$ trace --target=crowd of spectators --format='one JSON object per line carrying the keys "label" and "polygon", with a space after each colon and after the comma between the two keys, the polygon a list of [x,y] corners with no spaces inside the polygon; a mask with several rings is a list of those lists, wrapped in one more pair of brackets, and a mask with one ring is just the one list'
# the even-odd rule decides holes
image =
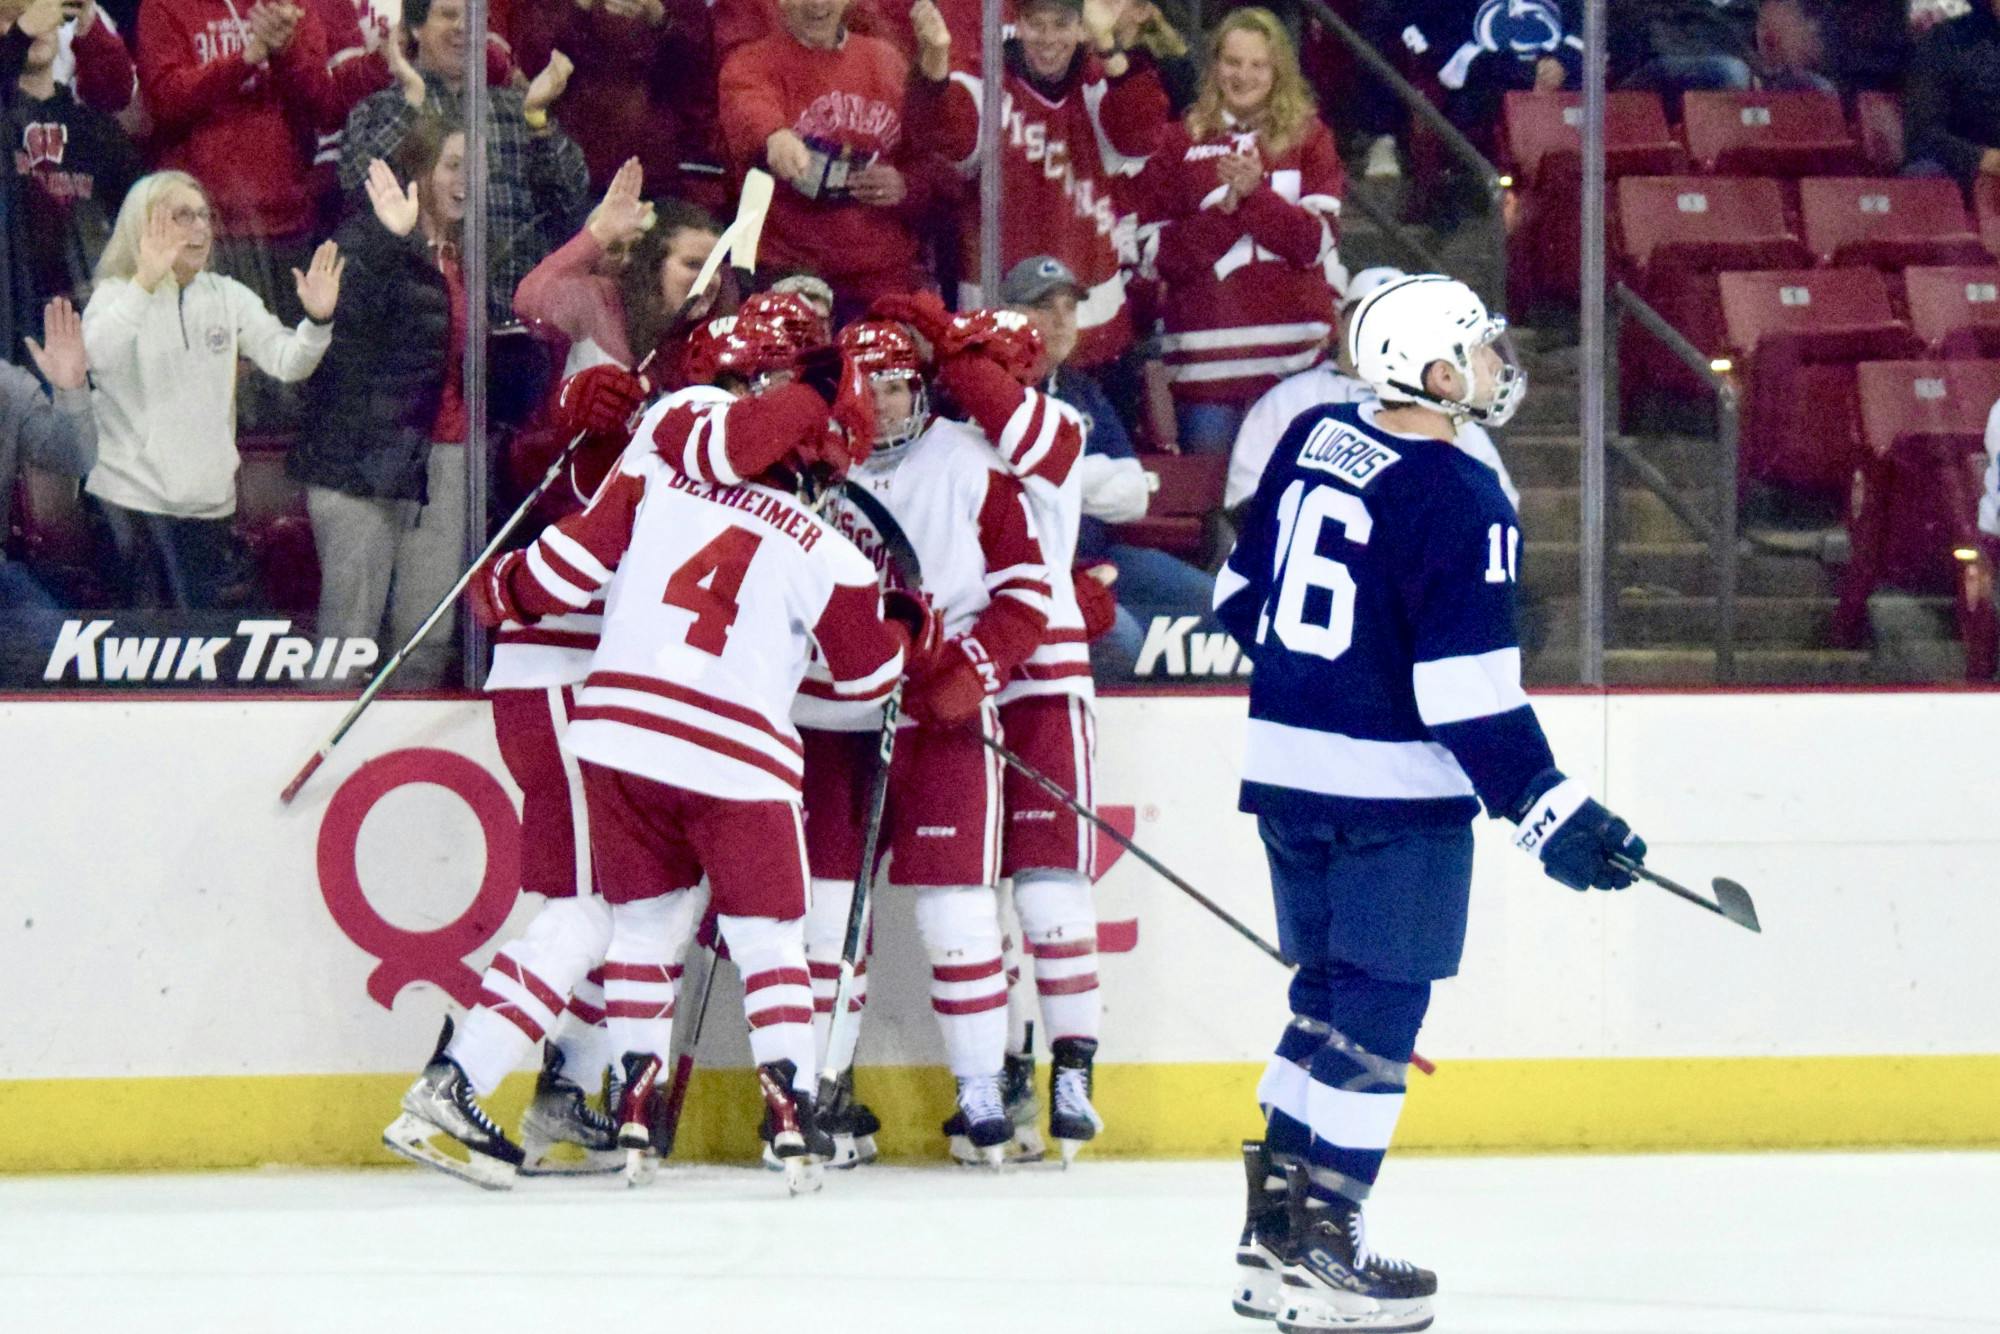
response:
{"label": "crowd of spectators", "polygon": [[[822,295],[840,323],[889,293],[935,290],[955,305],[1010,304],[1043,327],[1051,389],[1086,414],[1093,467],[1084,557],[1157,600],[1200,598],[1199,570],[1118,540],[1107,526],[1145,513],[1145,452],[1228,455],[1253,404],[1290,375],[1333,371],[1346,274],[1339,243],[1348,161],[1370,178],[1413,170],[1408,117],[1321,29],[1313,3],[1187,8],[1176,0],[1009,0],[997,154],[1004,186],[1000,292],[979,291],[980,5],[969,0],[492,0],[487,34],[471,33],[461,0],[0,0],[0,71],[12,170],[0,174],[0,334],[10,349],[9,403],[35,365],[60,412],[75,417],[69,306],[79,310],[95,425],[89,437],[0,439],[0,516],[19,464],[84,476],[79,503],[98,548],[93,571],[55,597],[73,606],[255,607],[237,514],[239,441],[278,451],[302,498],[319,567],[318,633],[403,635],[460,569],[468,534],[467,399],[488,389],[459,381],[469,299],[537,356],[505,362],[509,407],[483,442],[503,480],[540,454],[534,400],[562,374],[605,361],[638,366],[663,344],[748,168],[777,177],[757,281]],[[2000,177],[2000,0],[1612,0],[1611,80],[1622,88],[1894,88],[1906,94],[1910,172]],[[1569,0],[1337,0],[1345,15],[1475,141],[1490,150],[1504,92],[1578,86],[1581,6]],[[469,297],[460,267],[465,227],[484,229],[489,284]],[[485,214],[466,217],[466,144],[485,145]],[[466,135],[467,69],[477,61],[487,86],[485,125]],[[24,604],[23,576],[0,564],[0,600]],[[721,313],[743,295],[731,287],[682,318]],[[443,653],[412,676],[441,676]]]}

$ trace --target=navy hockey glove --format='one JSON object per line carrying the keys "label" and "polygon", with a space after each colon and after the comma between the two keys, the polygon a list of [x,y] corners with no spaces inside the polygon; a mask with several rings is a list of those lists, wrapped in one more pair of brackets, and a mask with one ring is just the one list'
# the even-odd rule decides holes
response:
{"label": "navy hockey glove", "polygon": [[1536,779],[1514,817],[1518,826],[1515,846],[1538,856],[1550,877],[1575,890],[1627,888],[1634,877],[1614,861],[1614,857],[1642,863],[1647,851],[1645,842],[1632,832],[1629,825],[1587,794],[1582,784],[1551,769]]}

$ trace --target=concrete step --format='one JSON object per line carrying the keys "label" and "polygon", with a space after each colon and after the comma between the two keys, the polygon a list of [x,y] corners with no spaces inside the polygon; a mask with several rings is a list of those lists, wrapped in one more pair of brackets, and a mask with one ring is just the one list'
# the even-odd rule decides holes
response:
{"label": "concrete step", "polygon": [[[1629,592],[1618,595],[1606,642],[1618,648],[1712,648],[1720,611],[1718,600],[1712,597],[1660,596]],[[1817,649],[1829,644],[1835,601],[1832,597],[1791,596],[1749,596],[1736,599],[1736,643],[1740,647]],[[1549,599],[1539,605],[1541,643],[1553,646],[1577,641],[1581,602],[1572,597]]]}
{"label": "concrete step", "polygon": [[[1752,649],[1736,652],[1733,684],[1818,686],[1870,684],[1876,681],[1869,652],[1830,650]],[[1608,649],[1605,655],[1605,681],[1611,685],[1669,687],[1720,684],[1712,649]],[[1579,679],[1579,656],[1575,648],[1553,646],[1532,656],[1523,669],[1528,684],[1549,686],[1573,684]]]}
{"label": "concrete step", "polygon": [[[1666,543],[1693,540],[1696,536],[1655,492],[1640,486],[1618,487],[1613,515],[1613,531],[1621,542]],[[1581,490],[1575,487],[1522,486],[1519,511],[1524,532],[1531,541],[1543,537],[1577,536],[1581,531]],[[1703,515],[1712,511],[1713,503],[1709,492],[1688,492],[1685,498]]]}
{"label": "concrete step", "polygon": [[[1682,541],[1619,544],[1611,572],[1616,589],[1647,589],[1689,596],[1713,593],[1717,573],[1707,544]],[[1815,559],[1774,556],[1759,553],[1739,559],[1737,576],[1739,596],[1831,597],[1837,590],[1836,573]],[[1523,549],[1522,585],[1546,597],[1575,596],[1580,580],[1577,542],[1530,540]]]}

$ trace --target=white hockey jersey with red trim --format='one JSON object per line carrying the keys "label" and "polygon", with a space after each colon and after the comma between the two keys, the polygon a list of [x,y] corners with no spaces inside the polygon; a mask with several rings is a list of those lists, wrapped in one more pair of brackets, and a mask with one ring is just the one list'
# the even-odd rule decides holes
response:
{"label": "white hockey jersey with red trim", "polygon": [[[495,629],[492,664],[484,685],[485,690],[558,687],[579,684],[587,675],[601,635],[603,600],[595,599],[583,610],[547,616],[528,626],[511,620]],[[656,424],[670,412],[684,408],[698,415],[703,422],[702,441],[723,439],[722,417],[736,400],[728,392],[702,384],[667,395],[648,408],[635,432],[635,439],[652,440]]]}
{"label": "white hockey jersey with red trim", "polygon": [[[939,418],[905,449],[875,455],[847,479],[879,498],[906,533],[922,566],[923,590],[931,599],[947,638],[967,633],[996,599],[1011,598],[1042,617],[1051,614],[1051,576],[1030,505],[1020,485],[990,445],[967,424]],[[821,664],[816,663],[803,685],[792,718],[803,727],[855,732],[879,726],[881,712],[836,698]],[[889,569],[883,542],[865,516],[838,496],[827,506],[826,517],[880,568]]]}
{"label": "white hockey jersey with red trim", "polygon": [[605,604],[603,634],[562,744],[580,758],[689,790],[732,800],[797,800],[803,775],[802,747],[788,714],[816,643],[832,695],[875,712],[902,673],[904,635],[883,622],[875,570],[854,546],[791,496],[764,485],[718,486],[685,478],[663,460],[645,429],[587,510],[546,529],[530,549],[511,586],[528,610],[585,606],[602,592]]}
{"label": "white hockey jersey with red trim", "polygon": [[1028,388],[996,440],[997,451],[1020,480],[1038,530],[1050,576],[1049,620],[1043,640],[996,697],[1001,704],[1032,695],[1071,694],[1087,699],[1095,698],[1088,643],[1070,572],[1074,563],[1082,514],[1082,475],[1077,467],[1084,427],[1077,410],[1036,389]]}

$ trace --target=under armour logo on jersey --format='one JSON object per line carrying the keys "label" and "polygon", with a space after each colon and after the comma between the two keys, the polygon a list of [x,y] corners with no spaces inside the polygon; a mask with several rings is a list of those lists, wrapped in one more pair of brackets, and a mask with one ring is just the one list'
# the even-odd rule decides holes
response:
{"label": "under armour logo on jersey", "polygon": [[20,165],[23,171],[42,166],[60,166],[65,158],[68,133],[68,126],[59,122],[34,122],[24,127],[22,138],[24,162]]}

